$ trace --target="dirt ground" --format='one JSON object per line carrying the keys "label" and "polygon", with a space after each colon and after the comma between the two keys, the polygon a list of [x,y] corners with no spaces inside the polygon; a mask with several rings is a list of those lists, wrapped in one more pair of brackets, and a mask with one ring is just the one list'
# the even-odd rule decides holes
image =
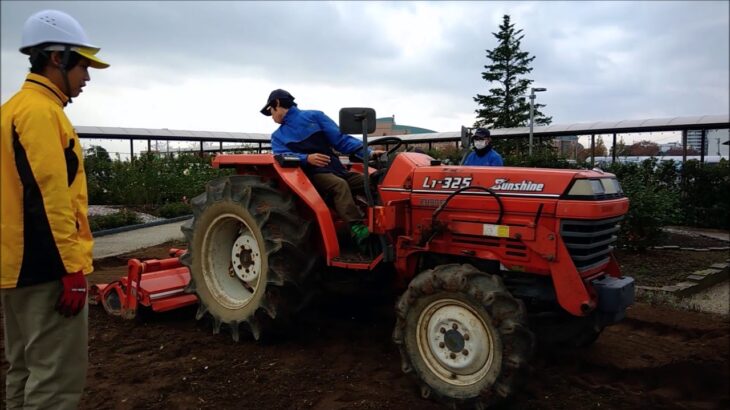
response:
{"label": "dirt ground", "polygon": [[[147,315],[135,321],[124,321],[106,315],[99,305],[90,308],[90,361],[87,386],[80,409],[441,409],[441,405],[421,398],[416,383],[401,371],[399,354],[390,337],[394,323],[393,298],[380,299],[339,298],[322,301],[302,313],[288,336],[263,345],[246,338],[235,344],[227,333],[212,335],[210,323],[194,320],[195,308],[189,308],[163,314]],[[730,322],[724,317],[638,303],[629,310],[627,319],[620,324],[606,329],[594,346],[585,349],[539,350],[533,360],[528,385],[499,409],[730,409]],[[625,273],[639,266],[663,267],[670,270],[685,254],[696,266],[683,266],[671,272],[701,269],[710,265],[684,253],[670,256],[665,251],[652,251],[642,256],[618,255]],[[115,279],[125,272],[127,257],[150,258],[163,256],[173,243],[98,262],[96,272],[90,278],[93,283]]]}

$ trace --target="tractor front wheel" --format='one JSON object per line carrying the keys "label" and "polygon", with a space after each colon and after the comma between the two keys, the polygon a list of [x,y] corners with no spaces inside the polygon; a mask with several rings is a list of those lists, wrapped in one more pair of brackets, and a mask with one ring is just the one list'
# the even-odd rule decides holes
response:
{"label": "tractor front wheel", "polygon": [[508,396],[518,387],[534,348],[534,335],[528,330],[526,313],[522,302],[511,296],[498,276],[487,274],[470,265],[448,264],[425,271],[415,277],[397,303],[397,322],[393,337],[401,352],[403,372],[414,374],[421,383],[421,393],[426,398],[433,397],[448,404],[477,406],[488,405]]}

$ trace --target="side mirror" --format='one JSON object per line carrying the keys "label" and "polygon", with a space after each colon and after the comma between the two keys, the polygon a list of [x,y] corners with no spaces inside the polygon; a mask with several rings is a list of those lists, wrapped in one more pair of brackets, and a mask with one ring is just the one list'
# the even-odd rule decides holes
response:
{"label": "side mirror", "polygon": [[363,134],[363,120],[365,120],[367,125],[367,133],[373,133],[376,128],[376,114],[374,109],[370,108],[353,107],[351,108],[342,108],[339,113],[339,126],[342,133],[349,134]]}

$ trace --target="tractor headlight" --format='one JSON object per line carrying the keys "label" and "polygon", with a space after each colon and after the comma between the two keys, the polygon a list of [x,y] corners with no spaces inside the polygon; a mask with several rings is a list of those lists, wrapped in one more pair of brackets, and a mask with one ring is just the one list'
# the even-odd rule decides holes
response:
{"label": "tractor headlight", "polygon": [[566,196],[571,198],[580,199],[593,199],[602,198],[621,197],[623,192],[617,179],[615,178],[601,178],[597,179],[578,179],[574,181]]}

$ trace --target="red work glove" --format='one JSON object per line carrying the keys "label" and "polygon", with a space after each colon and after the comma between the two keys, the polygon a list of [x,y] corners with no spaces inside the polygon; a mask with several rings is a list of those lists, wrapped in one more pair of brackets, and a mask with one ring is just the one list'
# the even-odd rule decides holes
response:
{"label": "red work glove", "polygon": [[86,302],[87,296],[87,283],[82,271],[67,274],[61,278],[63,287],[63,291],[57,303],[56,310],[65,317],[69,317],[77,315],[83,308]]}

